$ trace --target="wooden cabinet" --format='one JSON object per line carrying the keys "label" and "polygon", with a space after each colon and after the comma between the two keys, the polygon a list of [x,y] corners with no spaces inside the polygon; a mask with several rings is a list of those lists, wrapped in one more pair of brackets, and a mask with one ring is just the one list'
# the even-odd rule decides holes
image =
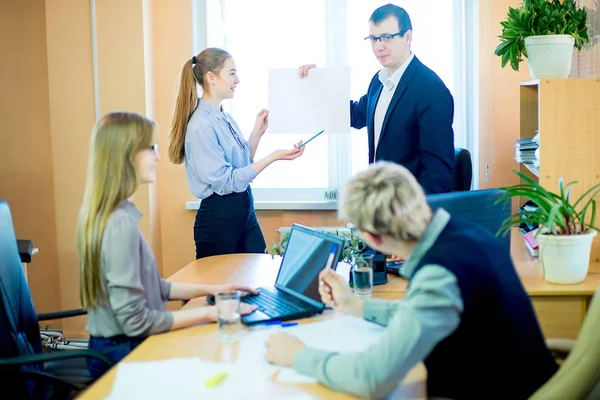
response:
{"label": "wooden cabinet", "polygon": [[[521,83],[520,90],[520,138],[533,138],[537,129],[540,133],[539,158],[539,172],[521,163],[520,171],[538,180],[541,185],[549,190],[558,191],[558,180],[563,175],[565,183],[577,181],[572,190],[572,198],[577,198],[593,185],[600,183],[600,78],[570,78],[566,79],[534,80]],[[594,240],[591,257],[592,261],[600,261],[600,240]],[[595,223],[600,224],[600,216]]]}

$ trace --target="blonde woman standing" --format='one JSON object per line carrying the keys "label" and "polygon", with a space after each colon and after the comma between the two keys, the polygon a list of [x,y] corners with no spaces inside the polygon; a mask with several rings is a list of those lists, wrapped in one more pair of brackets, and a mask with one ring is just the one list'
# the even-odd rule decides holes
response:
{"label": "blonde woman standing", "polygon": [[[236,87],[239,82],[235,61],[227,51],[216,48],[207,48],[184,64],[181,75],[181,81],[170,135],[169,160],[176,164],[184,164],[189,185],[193,195],[202,201],[194,223],[194,237],[197,258],[220,254],[241,253],[263,253],[266,244],[256,216],[250,182],[269,165],[278,160],[292,160],[302,155],[304,149],[297,149],[299,143],[289,150],[277,150],[259,160],[253,160],[260,141],[268,126],[268,112],[265,108],[258,113],[254,127],[248,140],[244,138],[237,124],[230,115],[223,111],[221,104],[223,100],[233,98]],[[203,90],[199,100],[196,88],[197,83]]]}
{"label": "blonde woman standing", "polygon": [[[105,353],[116,362],[124,357],[148,336],[205,322],[216,322],[217,315],[215,307],[198,308],[183,311],[165,312],[167,300],[183,300],[229,290],[244,290],[256,293],[254,289],[234,284],[222,285],[199,285],[167,282],[159,277],[156,261],[151,249],[138,228],[142,215],[131,199],[140,185],[156,182],[156,166],[160,158],[157,147],[157,125],[152,121],[136,113],[115,112],[106,115],[97,122],[92,134],[89,167],[85,195],[78,222],[77,244],[79,257],[81,302],[88,315],[86,330],[90,333],[89,348]],[[95,360],[88,360],[88,367],[93,378],[97,378],[105,372],[107,366]],[[254,309],[243,304],[242,313],[247,314]]]}

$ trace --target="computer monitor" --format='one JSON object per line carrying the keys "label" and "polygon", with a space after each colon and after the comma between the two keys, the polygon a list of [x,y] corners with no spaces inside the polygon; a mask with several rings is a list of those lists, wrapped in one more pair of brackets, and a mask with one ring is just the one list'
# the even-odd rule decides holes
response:
{"label": "computer monitor", "polygon": [[[511,202],[508,200],[496,204],[496,202],[505,192],[499,189],[483,189],[478,190],[455,192],[427,195],[427,201],[433,211],[441,207],[450,213],[451,216],[469,221],[480,225],[489,230],[493,235],[497,235],[499,230],[505,221],[511,214]],[[504,244],[508,252],[510,252],[510,233],[498,235],[498,237]]]}

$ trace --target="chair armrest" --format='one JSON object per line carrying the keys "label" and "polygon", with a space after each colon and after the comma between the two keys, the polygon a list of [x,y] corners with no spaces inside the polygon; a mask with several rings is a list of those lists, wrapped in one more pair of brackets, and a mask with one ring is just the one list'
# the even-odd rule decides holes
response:
{"label": "chair armrest", "polygon": [[85,310],[81,309],[76,309],[74,310],[70,310],[51,313],[39,314],[37,315],[38,321],[66,318],[84,315],[88,314]]}
{"label": "chair armrest", "polygon": [[69,351],[53,353],[33,354],[33,355],[4,358],[0,358],[0,367],[17,366],[34,363],[63,360],[81,357],[90,358],[94,358],[104,362],[107,366],[111,367],[116,363],[103,353],[93,350],[69,350]]}
{"label": "chair armrest", "polygon": [[21,240],[17,239],[17,245],[19,253],[21,260],[22,263],[30,263],[31,261],[32,256],[33,252],[33,248],[32,241],[30,240]]}
{"label": "chair armrest", "polygon": [[567,357],[571,351],[575,344],[575,340],[571,339],[553,338],[546,339],[547,348],[549,348],[553,354],[554,353],[556,358],[560,358],[563,359]]}

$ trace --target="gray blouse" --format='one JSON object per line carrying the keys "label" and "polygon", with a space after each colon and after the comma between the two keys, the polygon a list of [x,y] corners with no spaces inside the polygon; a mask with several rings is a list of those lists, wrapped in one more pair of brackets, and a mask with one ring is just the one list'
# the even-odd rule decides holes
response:
{"label": "gray blouse", "polygon": [[139,222],[142,215],[135,205],[125,199],[109,217],[103,236],[101,255],[101,274],[102,286],[109,300],[88,311],[88,318],[86,329],[91,335],[99,337],[110,337],[122,334],[132,337],[140,337],[168,331],[173,323],[172,312],[166,312],[166,305],[171,289],[171,283],[164,280],[159,277],[156,261],[151,249],[139,230]]}

